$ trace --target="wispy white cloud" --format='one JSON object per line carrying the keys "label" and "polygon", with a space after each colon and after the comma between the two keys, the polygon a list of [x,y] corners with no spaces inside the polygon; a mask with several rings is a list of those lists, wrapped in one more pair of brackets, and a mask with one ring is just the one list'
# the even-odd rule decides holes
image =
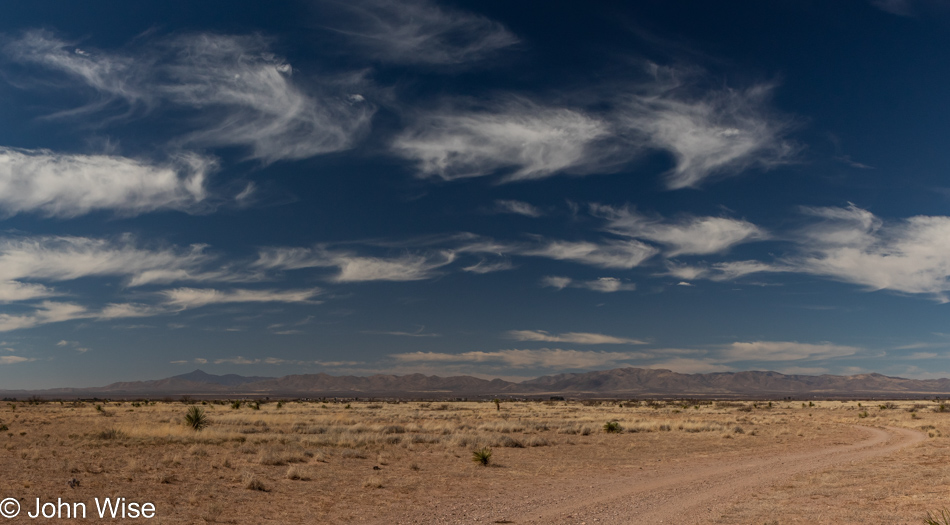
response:
{"label": "wispy white cloud", "polygon": [[[199,128],[175,139],[175,143],[249,147],[251,158],[271,162],[284,159],[298,159],[350,148],[367,129],[375,108],[356,92],[362,81],[358,78],[326,78],[309,88],[318,95],[312,95],[293,82],[293,66],[270,51],[268,41],[260,36],[239,36],[204,33],[184,35],[151,43],[146,51],[115,53],[101,51],[79,52],[75,45],[44,31],[32,31],[7,44],[4,49],[7,55],[20,62],[38,64],[87,85],[101,97],[97,102],[56,116],[67,116],[110,108],[120,101],[134,107],[155,105],[160,102],[193,109],[191,123]],[[75,89],[74,82],[63,85]]]}
{"label": "wispy white cloud", "polygon": [[26,212],[34,212],[49,217],[69,218],[100,210],[112,211],[121,215],[135,215],[160,209],[195,210],[206,197],[205,179],[216,163],[210,159],[194,155],[183,155],[170,164],[153,164],[123,157],[100,155],[74,155],[57,153],[47,150],[22,150],[0,147],[0,214],[8,216]]}
{"label": "wispy white cloud", "polygon": [[241,145],[250,147],[252,157],[270,162],[283,159],[298,159],[350,148],[355,140],[367,130],[374,108],[356,93],[346,93],[346,86],[333,86],[336,92],[321,93],[319,98],[308,95],[292,82],[293,69],[290,64],[270,52],[266,40],[255,36],[242,37],[208,34],[199,34],[176,38],[168,44],[175,58],[163,71],[173,81],[160,87],[161,92],[173,102],[201,110],[211,110],[204,128],[189,135],[186,140],[216,145]]}
{"label": "wispy white cloud", "polygon": [[563,289],[571,285],[574,281],[570,278],[561,276],[544,276],[541,281],[542,286],[555,288],[559,290]]}
{"label": "wispy white cloud", "polygon": [[702,264],[681,264],[671,263],[667,265],[668,270],[665,274],[688,281],[699,279],[706,279],[714,281],[731,281],[747,275],[759,273],[773,273],[794,272],[795,268],[783,264],[771,263],[750,260],[715,263],[710,265]]}
{"label": "wispy white cloud", "polygon": [[542,106],[522,98],[512,98],[487,109],[460,109],[452,107],[416,115],[409,127],[395,138],[391,146],[396,153],[416,163],[420,176],[435,176],[448,180],[489,175],[504,171],[507,181],[543,178],[559,172],[579,169],[591,160],[593,143],[610,132],[606,123],[575,110]]}
{"label": "wispy white cloud", "polygon": [[650,80],[606,87],[592,102],[590,93],[578,99],[610,109],[600,110],[543,102],[510,95],[477,106],[465,101],[445,101],[440,108],[411,115],[411,124],[391,144],[393,152],[416,163],[419,176],[436,176],[446,180],[501,174],[503,181],[538,179],[561,173],[582,174],[615,172],[653,150],[672,155],[673,166],[665,176],[668,189],[698,187],[712,178],[731,176],[753,167],[767,169],[792,161],[799,148],[785,137],[793,127],[790,119],[775,114],[769,103],[775,84],[759,83],[743,89],[708,89],[705,75],[696,68],[663,67],[649,63]]}
{"label": "wispy white cloud", "polygon": [[122,318],[149,317],[166,313],[168,309],[157,306],[143,304],[127,303],[113,303],[107,305],[100,311],[95,316],[97,320],[106,320]]}
{"label": "wispy white cloud", "polygon": [[62,340],[55,344],[59,347],[68,347],[72,349],[81,354],[88,352],[90,348],[82,346],[78,341],[72,341]]}
{"label": "wispy white cloud", "polygon": [[[123,318],[151,316],[169,312],[164,308],[141,304],[117,303],[109,304],[100,309],[93,309],[76,303],[52,301],[43,301],[39,305],[33,306],[31,311],[21,314],[0,314],[0,332],[31,328],[47,324],[84,319],[91,319],[100,321]],[[61,341],[56,345],[65,346],[61,343],[73,344],[67,341]],[[83,352],[89,349],[78,349]]]}
{"label": "wispy white cloud", "polygon": [[537,247],[526,247],[519,252],[523,255],[543,257],[558,260],[565,260],[602,268],[630,269],[637,266],[658,252],[656,248],[635,240],[607,240],[600,242],[550,240]]}
{"label": "wispy white cloud", "polygon": [[0,303],[5,303],[23,301],[34,299],[53,297],[59,295],[56,291],[41,284],[19,282],[12,280],[0,282]]}
{"label": "wispy white cloud", "polygon": [[915,352],[910,354],[902,357],[905,359],[915,360],[928,359],[933,359],[939,357],[943,357],[942,355],[935,352]]}
{"label": "wispy white cloud", "polygon": [[11,356],[0,356],[0,365],[16,364],[25,362],[34,361],[36,358],[27,358],[20,356]]}
{"label": "wispy white cloud", "polygon": [[667,186],[671,189],[699,186],[711,177],[733,175],[751,167],[769,168],[788,162],[798,149],[783,137],[791,127],[789,120],[774,115],[768,104],[775,86],[768,83],[755,84],[745,89],[704,90],[697,88],[699,76],[695,70],[649,65],[655,81],[640,86],[632,94],[621,96],[615,114],[616,126],[630,134],[644,147],[668,152],[673,158],[674,166],[667,175]]}
{"label": "wispy white cloud", "polygon": [[210,289],[179,288],[160,292],[165,298],[165,304],[176,308],[185,309],[196,308],[212,304],[241,303],[268,302],[299,303],[312,303],[314,297],[320,294],[321,290],[317,288],[302,290],[254,290],[242,289],[222,290]]}
{"label": "wispy white cloud", "polygon": [[745,361],[787,361],[827,359],[855,355],[863,350],[859,347],[839,345],[828,343],[811,344],[781,341],[756,341],[752,342],[734,342],[723,350],[719,355],[721,359],[728,362]]}
{"label": "wispy white cloud", "polygon": [[609,293],[623,291],[632,291],[636,289],[636,284],[627,282],[617,278],[611,277],[603,277],[592,280],[575,280],[567,277],[559,276],[547,276],[541,279],[542,286],[551,287],[561,290],[568,287],[577,288],[581,288],[604,293]]}
{"label": "wispy white cloud", "polygon": [[914,2],[911,0],[871,0],[871,4],[880,9],[889,13],[901,16],[912,16],[914,13]]}
{"label": "wispy white cloud", "polygon": [[517,43],[518,39],[501,24],[482,16],[442,6],[427,0],[404,0],[396,1],[374,0],[363,0],[336,4],[344,8],[350,19],[347,25],[333,28],[351,39],[355,45],[374,58],[382,61],[409,64],[450,65],[479,60],[499,50]]}
{"label": "wispy white cloud", "polygon": [[260,268],[290,270],[308,268],[335,267],[339,272],[330,279],[335,282],[392,281],[411,281],[428,279],[436,276],[438,269],[452,263],[455,259],[455,253],[449,249],[426,254],[404,254],[397,257],[386,258],[361,256],[349,252],[328,250],[324,248],[273,248],[260,251],[256,266]]}
{"label": "wispy white cloud", "polygon": [[529,217],[535,218],[543,216],[544,214],[540,209],[535,206],[525,202],[516,200],[495,200],[495,210],[500,213],[508,213],[522,215]]}
{"label": "wispy white cloud", "polygon": [[[0,239],[0,282],[21,280],[64,281],[97,276],[125,276],[129,286],[176,281],[197,280],[230,280],[235,277],[225,270],[205,271],[201,268],[215,258],[205,253],[205,246],[192,246],[187,252],[173,248],[147,249],[136,247],[130,236],[112,240],[65,236],[38,236],[34,237],[10,237]],[[52,292],[28,287],[23,289],[37,296]],[[0,285],[0,295],[4,287]]]}
{"label": "wispy white cloud", "polygon": [[809,208],[804,211],[820,220],[802,230],[798,254],[787,259],[786,264],[800,272],[830,277],[837,280],[863,285],[872,290],[889,290],[907,293],[931,294],[943,302],[948,300],[946,294],[950,289],[950,216],[916,216],[900,220],[886,222],[867,211],[852,205],[847,208]]}
{"label": "wispy white cloud", "polygon": [[560,334],[553,334],[540,330],[512,330],[505,333],[506,337],[520,341],[536,341],[566,343],[587,344],[634,344],[639,345],[648,343],[642,340],[612,336],[603,334],[580,332],[571,332]]}
{"label": "wispy white cloud", "polygon": [[465,239],[466,242],[456,247],[456,253],[485,253],[499,256],[516,255],[546,258],[556,260],[569,261],[595,267],[629,269],[637,266],[660,251],[656,248],[636,240],[626,239],[607,239],[595,241],[570,241],[537,237],[533,242],[499,242],[489,239]]}
{"label": "wispy white cloud", "polygon": [[588,289],[594,291],[605,293],[610,293],[622,291],[632,291],[636,289],[636,283],[625,282],[619,278],[609,277],[601,277],[593,280],[581,281],[574,281],[571,285],[576,287]]}
{"label": "wispy white cloud", "polygon": [[734,371],[733,367],[720,363],[713,359],[705,358],[674,357],[650,364],[646,368],[657,369],[665,369],[680,373],[692,374],[699,373],[705,373],[728,372]]}
{"label": "wispy white cloud", "polygon": [[26,31],[18,38],[7,42],[3,49],[5,54],[17,62],[38,64],[78,80],[99,94],[105,96],[86,106],[59,114],[61,116],[100,110],[118,101],[123,102],[131,106],[147,106],[151,104],[152,94],[139,82],[144,70],[148,70],[151,61],[143,56],[138,61],[134,57],[85,51],[77,47],[78,43],[64,41],[49,31],[41,30]]}
{"label": "wispy white cloud", "polygon": [[541,368],[572,369],[600,368],[645,357],[642,353],[584,351],[542,348],[535,350],[511,349],[487,352],[481,351],[474,351],[455,354],[431,352],[415,352],[390,355],[396,360],[405,363],[427,362],[450,363],[500,363],[510,367],[523,368],[537,367]]}
{"label": "wispy white cloud", "polygon": [[312,361],[302,360],[294,360],[274,357],[258,358],[246,358],[242,356],[216,359],[212,362],[216,364],[253,365],[261,364],[272,365],[292,365],[301,366],[312,365],[328,367],[353,366],[364,364],[363,362],[353,361],[322,361],[316,360]]}
{"label": "wispy white cloud", "polygon": [[388,335],[407,337],[441,337],[441,334],[424,331],[425,327],[421,325],[417,330],[412,332],[398,331],[366,331],[365,333],[371,334]]}
{"label": "wispy white cloud", "polygon": [[504,258],[494,261],[490,261],[483,259],[473,265],[463,267],[462,270],[473,273],[480,274],[492,273],[492,272],[509,270],[514,268],[513,264],[508,258]]}
{"label": "wispy white cloud", "polygon": [[649,218],[626,207],[619,208],[600,204],[591,204],[591,213],[607,220],[606,230],[615,234],[656,242],[668,246],[668,256],[720,253],[738,244],[768,238],[768,234],[756,225],[743,220],[718,217],[686,217],[676,221],[672,221],[660,218]]}
{"label": "wispy white cloud", "polygon": [[71,320],[94,317],[85,307],[71,303],[45,301],[31,313],[23,314],[0,314],[0,332],[29,328],[40,325]]}

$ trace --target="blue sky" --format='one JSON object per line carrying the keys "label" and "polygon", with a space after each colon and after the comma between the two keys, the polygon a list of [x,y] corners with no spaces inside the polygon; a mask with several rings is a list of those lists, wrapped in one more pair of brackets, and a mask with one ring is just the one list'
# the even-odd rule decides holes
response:
{"label": "blue sky", "polygon": [[7,7],[0,27],[0,388],[91,386],[121,380],[160,378],[193,370],[250,375],[414,373],[522,379],[550,373],[638,366],[693,372],[760,370],[813,374],[877,372],[915,378],[948,377],[950,345],[950,149],[946,145],[950,8],[939,1],[748,2],[451,2],[366,0],[271,3],[242,2],[34,2]]}

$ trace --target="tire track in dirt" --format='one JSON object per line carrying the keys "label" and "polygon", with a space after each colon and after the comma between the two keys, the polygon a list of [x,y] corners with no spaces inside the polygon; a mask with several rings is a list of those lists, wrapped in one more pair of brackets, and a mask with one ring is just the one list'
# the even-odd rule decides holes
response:
{"label": "tire track in dirt", "polygon": [[613,524],[708,523],[722,514],[725,510],[753,492],[761,492],[782,481],[807,472],[825,470],[842,463],[858,461],[895,452],[900,449],[927,440],[926,434],[913,430],[889,427],[885,429],[866,427],[854,427],[869,434],[867,438],[854,444],[830,447],[802,452],[784,453],[764,458],[754,458],[739,462],[710,462],[696,468],[661,474],[647,479],[628,477],[612,480],[609,485],[587,485],[591,490],[581,490],[568,497],[557,498],[553,501],[522,501],[507,519],[495,522],[553,524]]}

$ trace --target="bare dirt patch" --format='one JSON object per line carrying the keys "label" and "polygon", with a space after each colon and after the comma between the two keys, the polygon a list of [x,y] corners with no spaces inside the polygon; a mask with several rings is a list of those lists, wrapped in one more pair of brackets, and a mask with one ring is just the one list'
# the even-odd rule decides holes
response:
{"label": "bare dirt patch", "polygon": [[[88,523],[97,522],[92,498],[115,497],[155,503],[158,523],[717,523],[921,523],[928,512],[950,507],[950,474],[946,473],[950,452],[950,412],[936,402],[871,402],[765,403],[633,402],[585,403],[547,402],[491,402],[329,403],[295,402],[252,404],[210,403],[5,403],[0,406],[0,424],[8,426],[0,435],[0,496],[20,498],[25,513],[37,499],[89,502]],[[185,415],[192,405],[202,408],[212,424],[198,432],[185,425]],[[490,449],[488,466],[473,461],[473,450]]]}

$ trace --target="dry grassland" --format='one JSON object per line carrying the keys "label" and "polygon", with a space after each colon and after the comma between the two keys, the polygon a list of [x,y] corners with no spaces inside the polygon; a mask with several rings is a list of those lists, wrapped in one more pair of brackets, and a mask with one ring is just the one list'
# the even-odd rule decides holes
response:
{"label": "dry grassland", "polygon": [[[553,503],[561,504],[608,490],[622,490],[625,480],[648,480],[664,472],[735,463],[750,458],[822,449],[860,441],[866,435],[858,427],[904,427],[927,432],[929,440],[894,453],[794,477],[774,486],[763,486],[733,501],[714,522],[724,524],[849,523],[922,523],[926,513],[950,507],[950,412],[934,401],[892,402],[821,401],[810,407],[799,402],[658,402],[501,402],[499,411],[492,402],[319,403],[290,401],[232,408],[229,402],[198,404],[211,423],[199,432],[183,424],[189,405],[180,402],[136,403],[23,403],[0,403],[0,498],[19,497],[24,513],[33,509],[36,500],[87,502],[89,519],[70,522],[98,522],[92,502],[95,497],[125,497],[128,501],[153,502],[158,510],[150,523],[506,523]],[[473,462],[473,449],[491,448],[488,467]],[[636,519],[620,515],[600,522],[636,523]],[[608,422],[617,422],[618,432],[604,431]]]}

